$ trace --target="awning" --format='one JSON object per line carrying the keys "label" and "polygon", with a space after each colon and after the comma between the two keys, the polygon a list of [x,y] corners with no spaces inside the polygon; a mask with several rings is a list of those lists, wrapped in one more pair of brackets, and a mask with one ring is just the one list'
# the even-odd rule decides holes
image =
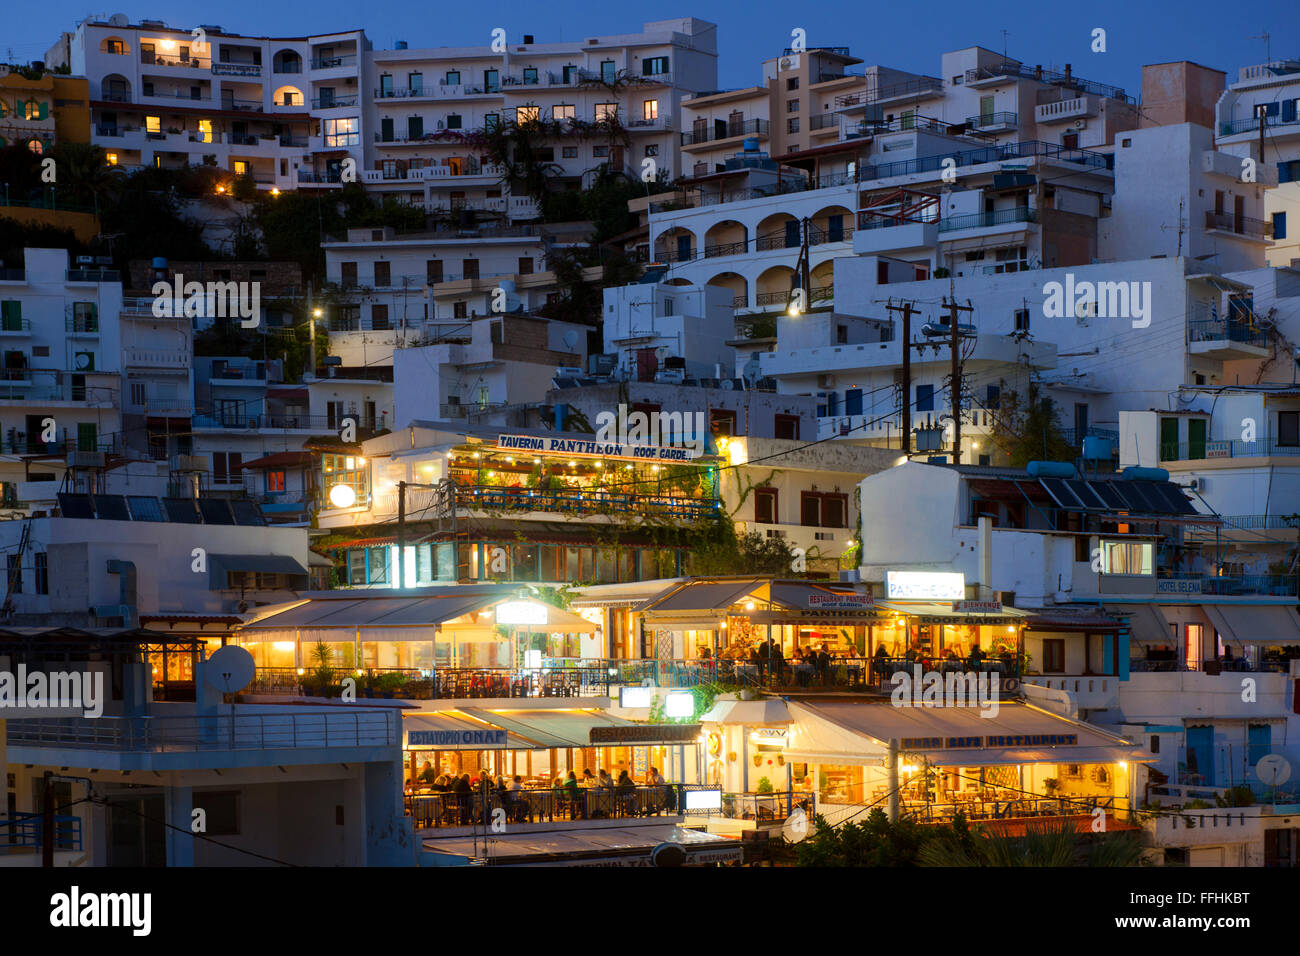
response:
{"label": "awning", "polygon": [[1031,611],[1031,616],[1026,622],[1026,628],[1037,630],[1059,632],[1111,632],[1119,630],[1122,626],[1120,622],[1098,612],[1072,613],[1069,609],[1056,608]]}
{"label": "awning", "polygon": [[1300,644],[1300,617],[1294,607],[1281,605],[1252,605],[1204,604],[1203,610],[1222,637],[1239,645]]}
{"label": "awning", "polygon": [[933,623],[993,624],[1012,623],[1029,618],[1031,613],[1016,608],[1003,606],[999,612],[984,613],[969,611],[955,611],[950,603],[883,601],[876,604],[887,612],[907,614],[921,618],[922,622]]}
{"label": "awning", "polygon": [[250,572],[286,575],[301,578],[298,586],[306,587],[308,571],[292,557],[279,555],[233,554],[209,554],[207,558],[209,575],[209,588],[213,590],[223,590],[230,587],[228,576],[228,572]]}
{"label": "awning", "polygon": [[592,710],[518,710],[502,712],[469,707],[460,707],[461,712],[507,730],[530,743],[529,749],[572,748],[590,747],[590,731],[592,727],[625,726],[634,724],[634,722]]}
{"label": "awning", "polygon": [[495,835],[487,850],[481,837],[476,843],[474,837],[432,837],[423,842],[425,852],[439,858],[441,865],[467,865],[470,860],[486,854],[493,865],[532,866],[594,866],[607,867],[652,865],[651,852],[664,843],[678,844],[686,852],[686,865],[740,862],[743,858],[743,847],[737,840],[690,829],[673,824],[660,825],[554,830]]}
{"label": "awning", "polygon": [[312,462],[312,456],[309,452],[301,451],[286,451],[272,454],[244,462],[240,467],[246,469],[260,470],[275,468],[288,468],[309,466]]}
{"label": "awning", "polygon": [[1123,761],[1154,762],[1157,758],[1123,738],[1024,703],[1001,701],[996,713],[976,706],[927,708],[892,706],[891,702],[831,702],[791,701],[789,705],[793,721],[785,757],[829,763],[843,762],[850,765],[880,765],[888,756],[888,740],[896,739],[902,752],[923,757],[938,766],[986,766],[1034,763],[1109,763]]}
{"label": "awning", "polygon": [[711,709],[699,718],[701,723],[717,723],[725,725],[782,725],[791,723],[793,719],[785,700],[770,698],[761,700],[748,701],[732,700],[718,700]]}
{"label": "awning", "polygon": [[405,749],[454,750],[480,750],[497,749],[530,750],[537,749],[533,743],[494,725],[468,719],[463,714],[453,712],[403,713],[403,743]]}
{"label": "awning", "polygon": [[[483,626],[495,626],[492,609],[511,598],[505,597],[499,589],[483,590],[452,589],[453,593],[431,596],[425,595],[393,596],[359,597],[353,591],[346,597],[313,598],[282,613],[263,618],[244,630],[280,631],[297,628],[318,628],[367,629],[435,627],[473,612],[485,612],[489,615]],[[545,609],[547,624],[518,626],[532,628],[540,632],[591,633],[597,630],[597,626],[563,609],[532,600],[527,602]]]}
{"label": "awning", "polygon": [[708,582],[694,582],[676,587],[665,594],[650,599],[635,607],[636,611],[660,615],[685,614],[695,612],[716,618],[743,598],[750,594],[763,583],[763,579],[753,579],[745,581]]}
{"label": "awning", "polygon": [[1158,606],[1150,604],[1135,604],[1133,605],[1112,605],[1104,608],[1107,613],[1115,616],[1128,618],[1128,625],[1131,637],[1144,644],[1170,645],[1174,640],[1169,623],[1164,617]]}

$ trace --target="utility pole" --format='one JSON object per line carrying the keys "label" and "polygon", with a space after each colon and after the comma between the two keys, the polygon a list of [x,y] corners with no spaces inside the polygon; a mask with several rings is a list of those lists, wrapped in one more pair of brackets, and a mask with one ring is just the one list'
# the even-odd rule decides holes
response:
{"label": "utility pole", "polygon": [[53,868],[54,864],[55,836],[55,826],[53,776],[53,771],[46,771],[43,776],[43,796],[41,838],[42,848],[42,868]]}
{"label": "utility pole", "polygon": [[890,312],[901,312],[902,358],[902,398],[901,402],[902,450],[905,456],[911,455],[911,411],[910,407],[911,369],[911,316],[917,311],[909,300],[898,305],[888,304],[886,309]]}
{"label": "utility pole", "polygon": [[398,507],[396,540],[397,538],[396,587],[400,590],[404,585],[405,510],[407,482],[403,480],[398,482]]}
{"label": "utility pole", "polygon": [[961,413],[962,382],[958,312],[973,312],[973,306],[958,306],[953,298],[948,298],[942,305],[949,312],[951,365],[951,403],[954,426],[954,443],[953,464],[960,464],[962,452],[961,445]]}
{"label": "utility pole", "polygon": [[1262,165],[1264,161],[1265,137],[1267,115],[1266,108],[1267,104],[1260,103],[1255,106],[1256,113],[1258,118],[1259,140],[1258,144],[1259,152],[1259,163]]}

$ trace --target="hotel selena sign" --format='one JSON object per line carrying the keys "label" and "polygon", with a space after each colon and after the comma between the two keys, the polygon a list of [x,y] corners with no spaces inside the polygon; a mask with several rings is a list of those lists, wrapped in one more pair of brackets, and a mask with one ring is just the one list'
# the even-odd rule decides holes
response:
{"label": "hotel selena sign", "polygon": [[985,737],[975,736],[949,737],[925,737],[901,738],[900,749],[912,751],[950,749],[999,748],[1042,746],[1078,745],[1078,735],[1040,735],[997,735]]}
{"label": "hotel selena sign", "polygon": [[480,730],[410,730],[407,734],[407,749],[424,748],[453,750],[468,749],[503,749],[507,742],[507,731],[503,729],[484,729]]}
{"label": "hotel selena sign", "polygon": [[497,439],[497,448],[504,450],[550,453],[565,456],[660,462],[682,462],[691,461],[700,455],[695,449],[682,447],[604,442],[582,439],[501,434]]}

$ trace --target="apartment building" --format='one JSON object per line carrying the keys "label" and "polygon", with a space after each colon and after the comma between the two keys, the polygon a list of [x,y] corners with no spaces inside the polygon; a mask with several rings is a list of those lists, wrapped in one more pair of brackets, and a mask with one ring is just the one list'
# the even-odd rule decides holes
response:
{"label": "apartment building", "polygon": [[605,353],[621,377],[641,381],[682,381],[688,378],[734,378],[737,366],[735,349],[729,343],[736,338],[733,314],[733,296],[725,289],[710,285],[687,286],[648,281],[604,290],[603,340]]}
{"label": "apartment building", "polygon": [[36,154],[44,154],[57,142],[85,143],[90,141],[90,117],[87,80],[83,77],[58,75],[33,68],[30,72],[39,73],[32,77],[6,66],[0,66],[0,147],[11,145],[24,145]]}
{"label": "apartment building", "polygon": [[601,168],[641,179],[644,171],[671,179],[680,175],[677,133],[683,96],[716,86],[716,25],[693,18],[646,23],[639,33],[540,43],[530,34],[510,37],[503,50],[496,45],[411,50],[402,42],[392,51],[375,51],[367,58],[366,91],[374,142],[367,142],[366,184],[424,207],[428,212],[455,215],[469,210],[511,219],[535,219],[539,212],[532,196],[510,194],[506,172],[485,155],[485,142],[498,129],[520,127],[516,136],[535,131],[541,136],[530,148],[536,161],[567,188],[582,188]]}
{"label": "apartment building", "polygon": [[341,184],[342,160],[352,159],[358,171],[364,168],[365,104],[360,90],[369,43],[362,31],[284,38],[241,36],[211,24],[179,29],[151,19],[133,23],[120,13],[105,20],[87,19],[68,38],[68,67],[89,81],[93,142],[105,148],[112,163],[128,167],[149,166],[215,165],[237,176],[249,176],[260,189],[331,188]]}
{"label": "apartment building", "polygon": [[[1295,205],[1300,193],[1300,60],[1288,59],[1241,67],[1236,80],[1223,92],[1216,105],[1215,126],[1215,145],[1225,153],[1255,160],[1254,174],[1261,180],[1274,176],[1278,188],[1266,195],[1261,212],[1238,217],[1235,207],[1231,212],[1234,228],[1272,242],[1266,255],[1269,265],[1288,265],[1300,258],[1300,234]],[[1244,177],[1242,164],[1238,163],[1237,175]]]}

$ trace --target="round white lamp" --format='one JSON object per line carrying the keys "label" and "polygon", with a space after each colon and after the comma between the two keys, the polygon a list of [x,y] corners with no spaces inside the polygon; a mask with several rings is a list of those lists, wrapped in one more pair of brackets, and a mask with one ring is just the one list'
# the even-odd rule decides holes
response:
{"label": "round white lamp", "polygon": [[333,506],[340,509],[352,507],[355,504],[357,497],[355,490],[352,486],[345,484],[337,484],[330,489],[329,496],[330,501]]}

